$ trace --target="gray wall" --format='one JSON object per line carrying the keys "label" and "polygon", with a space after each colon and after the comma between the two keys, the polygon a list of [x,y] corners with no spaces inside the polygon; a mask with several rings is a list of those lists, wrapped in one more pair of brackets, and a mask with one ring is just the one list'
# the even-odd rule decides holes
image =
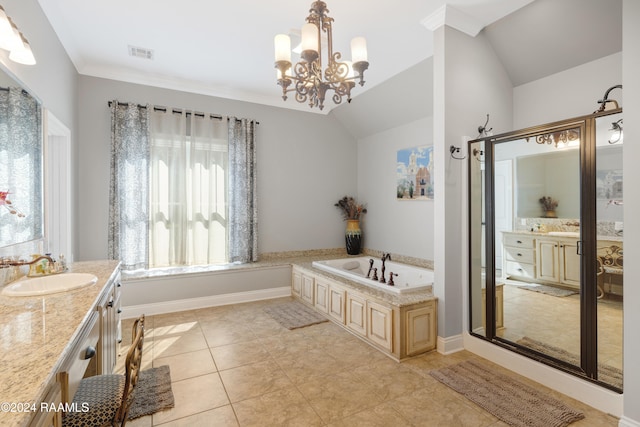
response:
{"label": "gray wall", "polygon": [[433,260],[434,244],[433,236],[434,226],[434,201],[397,201],[396,196],[396,163],[398,150],[423,145],[433,145],[433,129],[431,116],[360,139],[358,143],[358,198],[367,204],[368,211],[363,222],[364,243],[367,248],[419,258]]}
{"label": "gray wall", "polygon": [[357,187],[357,143],[332,116],[301,112],[218,98],[92,77],[82,76],[79,80],[79,119],[80,123],[78,161],[78,215],[77,230],[79,235],[78,260],[103,259],[107,257],[108,197],[109,189],[110,119],[108,100],[156,105],[258,119],[257,147],[259,230],[259,253],[344,247],[344,228],[339,211],[332,205],[345,194],[355,195]]}
{"label": "gray wall", "polygon": [[[638,307],[640,300],[640,286],[633,286],[640,281],[640,263],[632,261],[625,264],[624,315],[624,411],[620,426],[640,426],[640,365],[637,361],[640,350],[640,335],[637,328],[640,323],[640,311]],[[640,38],[640,3],[636,0],[623,0],[623,52],[622,63],[623,79],[622,83],[626,96],[624,116],[636,118],[640,117],[640,46],[638,42]],[[640,191],[627,191],[624,197],[624,217],[630,219],[625,223],[624,236],[624,248],[626,257],[631,260],[640,260],[640,223],[638,219],[640,211]],[[629,182],[638,182],[640,178],[640,169],[637,164],[640,157],[640,144],[634,143],[640,140],[640,123],[636,120],[625,120],[625,140],[632,143],[625,143],[623,164],[625,179]]]}

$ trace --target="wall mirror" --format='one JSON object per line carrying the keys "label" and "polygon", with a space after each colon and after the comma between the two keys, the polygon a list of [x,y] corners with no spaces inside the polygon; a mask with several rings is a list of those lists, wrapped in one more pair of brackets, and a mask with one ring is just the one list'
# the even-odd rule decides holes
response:
{"label": "wall mirror", "polygon": [[4,70],[0,69],[0,247],[7,246],[43,238],[43,161],[42,110],[39,101],[34,97]]}
{"label": "wall mirror", "polygon": [[622,168],[623,134],[622,110],[618,109],[476,140],[469,141],[469,162],[470,332],[476,336],[617,391],[622,391],[622,306],[624,290],[623,281],[623,172]]}

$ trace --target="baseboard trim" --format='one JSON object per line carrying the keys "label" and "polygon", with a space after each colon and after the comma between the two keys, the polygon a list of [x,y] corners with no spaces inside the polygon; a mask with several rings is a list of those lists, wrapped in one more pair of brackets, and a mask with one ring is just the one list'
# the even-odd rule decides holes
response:
{"label": "baseboard trim", "polygon": [[635,420],[633,420],[623,416],[619,421],[618,426],[621,427],[640,427],[640,422]]}
{"label": "baseboard trim", "polygon": [[143,314],[148,315],[155,315],[210,307],[234,304],[262,300],[291,296],[291,288],[287,286],[267,289],[202,297],[138,305],[128,306],[122,307],[122,312],[121,314],[123,319],[135,318]]}
{"label": "baseboard trim", "polygon": [[442,337],[438,336],[437,341],[437,352],[446,355],[458,352],[464,350],[464,346],[463,336],[462,334],[449,337]]}

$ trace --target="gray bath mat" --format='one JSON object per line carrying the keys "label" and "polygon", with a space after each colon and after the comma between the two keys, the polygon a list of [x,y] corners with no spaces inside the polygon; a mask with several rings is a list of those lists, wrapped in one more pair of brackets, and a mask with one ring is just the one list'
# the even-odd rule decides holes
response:
{"label": "gray bath mat", "polygon": [[162,410],[173,408],[175,405],[171,384],[170,370],[168,365],[164,365],[159,367],[148,369],[140,372],[139,379],[134,392],[134,399],[129,410],[128,419],[130,420],[155,413]]}
{"label": "gray bath mat", "polygon": [[[580,367],[580,359],[579,355],[567,351],[561,348],[553,346],[526,336],[516,342],[521,345],[539,352],[567,362]],[[621,389],[623,388],[623,374],[622,370],[602,363],[598,363],[598,380],[617,387]]]}
{"label": "gray bath mat", "polygon": [[264,308],[263,310],[281,325],[290,330],[304,327],[329,321],[326,318],[299,302],[293,301]]}
{"label": "gray bath mat", "polygon": [[525,284],[522,282],[515,283],[511,282],[508,283],[519,288],[535,292],[541,293],[558,297],[566,297],[572,295],[578,294],[577,291],[540,284],[534,283],[529,283]]}
{"label": "gray bath mat", "polygon": [[523,427],[563,427],[573,422],[585,418],[583,413],[568,406],[562,402],[508,376],[503,374],[483,363],[471,360],[447,367],[431,371],[429,375],[461,394],[510,426]]}

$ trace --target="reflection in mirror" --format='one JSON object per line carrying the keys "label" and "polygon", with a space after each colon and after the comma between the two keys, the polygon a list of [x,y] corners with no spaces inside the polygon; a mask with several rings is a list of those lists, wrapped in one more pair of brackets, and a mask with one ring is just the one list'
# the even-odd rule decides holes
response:
{"label": "reflection in mirror", "polygon": [[622,389],[623,303],[623,174],[623,130],[622,113],[596,118],[596,211],[598,228],[596,261],[598,294],[598,306],[597,310],[598,326],[598,378]]}
{"label": "reflection in mirror", "polygon": [[622,391],[623,216],[623,185],[622,162],[624,134],[621,109],[490,137],[469,142],[469,153],[484,153],[470,156],[468,163],[469,179],[470,333],[571,373],[590,378],[611,389]]}
{"label": "reflection in mirror", "polygon": [[[578,147],[565,142],[555,143],[563,132],[539,134],[495,144],[494,177],[496,269],[496,289],[501,287],[504,294],[504,327],[497,330],[497,335],[509,341],[548,355],[572,365],[580,366],[580,262],[577,253],[577,237],[553,236],[548,232],[575,231],[579,230],[580,206],[580,160]],[[573,136],[572,141],[580,141],[580,127],[563,131]]]}
{"label": "reflection in mirror", "polygon": [[42,129],[41,108],[37,100],[14,82],[0,70],[0,163],[0,247],[21,243],[41,238],[43,234],[42,173]]}

